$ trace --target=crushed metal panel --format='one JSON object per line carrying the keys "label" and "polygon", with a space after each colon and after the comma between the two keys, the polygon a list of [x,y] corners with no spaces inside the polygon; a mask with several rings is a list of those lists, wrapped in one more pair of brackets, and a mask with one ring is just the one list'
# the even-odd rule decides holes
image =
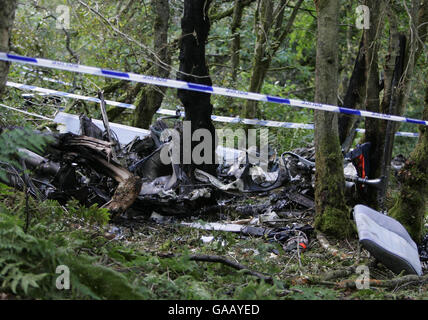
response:
{"label": "crushed metal panel", "polygon": [[242,231],[245,227],[245,226],[237,224],[233,224],[217,223],[216,222],[212,223],[200,223],[194,222],[196,223],[190,223],[182,222],[181,225],[187,226],[193,228],[204,230],[216,231],[233,232],[238,233]]}
{"label": "crushed metal panel", "polygon": [[[115,123],[110,123],[111,128],[117,136],[120,143],[124,145],[129,143],[137,136],[142,138],[150,134],[149,130],[133,127]],[[70,132],[76,134],[80,134],[80,123],[79,116],[66,113],[60,111],[55,117],[54,121],[59,124],[59,131],[62,133]],[[216,154],[226,163],[231,164],[238,161],[239,155],[245,151],[243,151],[234,149],[226,147],[218,146],[216,150]],[[105,130],[103,123],[101,120],[92,119],[92,122],[97,125],[100,129]]]}
{"label": "crushed metal panel", "polygon": [[[149,131],[144,129],[132,127],[120,124],[114,123],[110,123],[111,128],[117,136],[120,143],[123,144],[127,144],[133,140],[137,136],[143,138],[151,133]],[[79,116],[65,113],[60,111],[56,116],[54,120],[55,122],[60,124],[59,129],[61,133],[69,132],[77,134],[81,133],[80,132],[80,123]],[[92,122],[104,131],[104,126],[101,120],[92,119]]]}
{"label": "crushed metal panel", "polygon": [[417,247],[415,243],[411,238],[405,228],[399,222],[392,218],[382,214],[368,207],[361,205],[354,206],[354,218],[356,222],[360,241],[363,246],[379,261],[391,270],[398,274],[404,270],[408,274],[413,274],[422,275],[422,270]]}

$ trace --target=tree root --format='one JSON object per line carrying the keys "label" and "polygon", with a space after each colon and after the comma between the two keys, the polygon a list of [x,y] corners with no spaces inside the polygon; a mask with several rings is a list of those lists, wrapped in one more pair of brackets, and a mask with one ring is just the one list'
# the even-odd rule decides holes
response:
{"label": "tree root", "polygon": [[[428,275],[420,277],[416,275],[409,275],[405,276],[392,279],[388,280],[384,280],[368,279],[369,287],[377,287],[382,288],[393,289],[399,287],[422,285],[428,282]],[[356,289],[356,284],[355,280],[346,280],[336,283],[339,288]]]}
{"label": "tree root", "polygon": [[[341,278],[348,277],[355,273],[356,266],[352,266],[348,268],[327,273],[323,275],[312,277],[305,277],[307,278],[300,277],[293,280],[294,283],[302,283],[316,285],[321,285],[339,288],[340,289],[349,289],[353,290],[357,289],[357,283],[363,280],[356,281],[356,279],[347,279],[340,281],[333,281]],[[426,284],[428,281],[428,274],[420,277],[416,275],[407,275],[405,276],[399,277],[392,279],[386,280],[370,279],[366,279],[364,284],[366,284],[368,288],[374,288],[395,289],[399,287],[416,286]]]}

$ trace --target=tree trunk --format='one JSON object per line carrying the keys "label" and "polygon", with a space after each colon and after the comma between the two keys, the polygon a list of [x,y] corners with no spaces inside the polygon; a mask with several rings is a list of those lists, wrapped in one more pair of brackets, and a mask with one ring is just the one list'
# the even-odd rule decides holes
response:
{"label": "tree trunk", "polygon": [[[343,159],[339,142],[337,114],[315,110],[315,138],[316,160],[316,175],[315,190],[316,212],[315,226],[319,230],[335,237],[342,238],[350,236],[352,229],[349,217],[349,211],[345,203],[344,191],[345,185],[343,170]],[[316,85],[315,102],[337,105],[338,77],[338,24],[339,0],[315,0],[317,10],[318,22],[316,68]]]}
{"label": "tree trunk", "polygon": [[[367,80],[366,89],[366,94],[365,109],[369,111],[380,112],[380,80],[379,75],[378,54],[380,45],[379,34],[383,30],[384,20],[381,13],[382,1],[376,0],[367,0],[363,3],[370,8],[370,28],[364,31],[364,48],[366,55],[365,66],[366,64],[365,76]],[[385,131],[384,125],[380,125],[381,120],[365,118],[365,141],[371,142],[370,165],[371,170],[367,173],[370,179],[378,178],[380,174],[380,160],[382,156]],[[366,196],[366,203],[373,207],[377,207],[377,193],[374,189],[373,192],[368,192]]]}
{"label": "tree trunk", "polygon": [[[398,114],[399,103],[398,99],[400,95],[399,89],[398,89],[400,81],[403,75],[405,58],[406,36],[394,33],[391,41],[393,47],[390,52],[394,53],[390,59],[395,58],[392,80],[389,84],[385,83],[385,87],[384,98],[387,97],[385,105],[382,104],[382,111],[389,114]],[[389,121],[386,125],[384,147],[384,152],[382,153],[381,172],[380,176],[384,177],[384,182],[378,196],[379,200],[378,202],[381,208],[384,209],[384,201],[389,181],[389,176],[391,164],[395,133],[399,127],[393,122]],[[388,90],[386,89],[387,85],[390,86]],[[396,45],[397,49],[393,49]],[[393,38],[399,38],[396,40]]]}
{"label": "tree trunk", "polygon": [[[273,2],[269,0],[259,0],[256,15],[256,41],[249,90],[251,92],[260,92],[261,90],[265,75],[268,68],[266,53],[268,46],[268,33],[273,23]],[[243,117],[252,119],[256,117],[257,101],[246,100]]]}
{"label": "tree trunk", "polygon": [[[397,38],[399,38],[399,46],[398,50],[399,56],[395,63],[394,74],[391,89],[389,108],[388,113],[402,116],[405,112],[407,103],[413,80],[413,74],[427,37],[428,9],[428,0],[421,2],[417,0],[412,0],[412,6],[409,11],[410,12],[411,30],[408,36],[397,33]],[[393,122],[389,122],[386,127],[386,132],[385,147],[382,162],[382,175],[386,177],[385,185],[379,195],[380,199],[385,198],[390,170],[390,166],[395,135],[399,128],[399,124]],[[397,11],[396,16],[400,15]],[[382,108],[386,111],[386,107]]]}
{"label": "tree trunk", "polygon": [[[363,47],[363,40],[361,40],[359,50],[355,62],[354,67],[344,99],[343,104],[344,107],[360,109],[364,101],[366,80],[365,77],[365,53]],[[345,151],[348,151],[355,137],[356,124],[359,120],[356,116],[343,115],[339,115],[339,133],[340,143]]]}
{"label": "tree trunk", "polygon": [[[259,0],[256,15],[256,19],[255,28],[257,37],[256,42],[249,91],[257,93],[261,91],[266,74],[271,62],[277,51],[291,31],[294,22],[298,12],[304,0],[298,0],[294,7],[286,25],[283,27],[283,18],[287,0],[281,0],[275,9],[273,6],[274,1],[268,0]],[[247,100],[243,113],[243,117],[252,119],[257,116],[257,101]],[[270,47],[267,46],[270,42]]]}
{"label": "tree trunk", "polygon": [[[366,55],[366,73],[368,77],[367,84],[366,107],[369,111],[388,113],[395,110],[395,114],[400,115],[404,114],[408,96],[410,91],[414,70],[422,49],[419,41],[425,41],[428,18],[428,0],[424,0],[422,4],[417,0],[411,0],[412,5],[409,11],[411,23],[411,30],[407,38],[411,40],[407,42],[403,61],[397,64],[395,59],[400,53],[398,26],[397,16],[403,8],[391,6],[385,9],[389,14],[390,36],[390,45],[385,68],[384,93],[382,103],[379,98],[379,76],[377,63],[378,59],[379,42],[375,37],[383,29],[383,2],[372,0],[366,0],[366,4],[371,8],[371,28],[364,31]],[[369,173],[369,178],[377,178],[383,175],[387,177],[389,173],[388,168],[391,156],[394,136],[399,126],[395,123],[389,124],[385,121],[381,121],[367,118],[365,140],[372,143],[370,161],[371,169]],[[382,203],[387,185],[380,191],[371,188],[366,194],[366,203],[375,208]],[[403,68],[404,72],[400,78],[398,84],[393,85],[393,79],[398,68]],[[388,138],[386,135],[388,127]]]}
{"label": "tree trunk", "polygon": [[233,37],[231,51],[231,66],[232,72],[231,79],[232,77],[232,82],[236,82],[237,78],[238,69],[240,60],[240,51],[241,47],[240,30],[244,6],[243,0],[235,0],[235,4],[233,14],[231,28],[231,32]]}
{"label": "tree trunk", "polygon": [[[205,52],[205,48],[210,28],[210,21],[208,16],[208,12],[211,0],[200,1],[184,0],[184,13],[181,21],[182,35],[179,58],[180,62],[179,72],[177,75],[177,80],[185,81],[208,86],[212,86],[212,83],[206,63]],[[185,120],[191,123],[191,136],[197,129],[204,129],[208,130],[211,136],[212,143],[210,164],[205,161],[202,165],[195,165],[192,157],[192,166],[185,166],[187,174],[193,177],[193,171],[195,167],[199,168],[212,174],[216,174],[215,155],[216,146],[215,143],[215,129],[212,123],[211,117],[213,107],[210,101],[211,94],[180,89],[178,89],[178,96],[185,109]],[[191,147],[193,153],[195,144],[192,140]],[[189,152],[187,149],[182,152]],[[189,157],[183,154],[182,157]]]}
{"label": "tree trunk", "polygon": [[[400,191],[394,207],[390,211],[390,216],[398,220],[407,230],[415,242],[420,242],[422,235],[424,218],[426,213],[426,206],[428,190],[428,127],[422,126],[420,129],[420,137],[415,149],[406,163],[403,169],[399,172],[398,179],[400,183]],[[428,121],[428,82],[426,86],[425,107],[424,105],[423,119]]]}
{"label": "tree trunk", "polygon": [[[152,5],[155,15],[155,19],[153,28],[154,46],[154,51],[156,52],[157,58],[155,56],[154,61],[157,61],[158,65],[151,70],[150,75],[165,78],[169,77],[170,70],[170,54],[168,50],[168,42],[169,8],[169,0],[152,0]],[[142,87],[138,95],[135,103],[136,107],[133,125],[137,127],[148,128],[151,124],[153,116],[160,107],[162,103],[166,87],[152,86],[148,85]]]}
{"label": "tree trunk", "polygon": [[[9,52],[9,47],[11,31],[15,15],[15,10],[17,5],[16,0],[0,0],[0,51],[5,52]],[[3,92],[9,70],[10,62],[0,61],[0,94],[4,93]]]}

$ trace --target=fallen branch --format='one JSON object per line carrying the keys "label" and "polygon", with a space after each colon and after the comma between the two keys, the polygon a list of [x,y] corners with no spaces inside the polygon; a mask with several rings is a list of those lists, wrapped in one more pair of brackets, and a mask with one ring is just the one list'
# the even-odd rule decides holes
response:
{"label": "fallen branch", "polygon": [[[397,278],[388,280],[384,280],[368,279],[369,287],[378,287],[382,288],[393,289],[401,286],[401,287],[413,285],[421,285],[425,284],[428,280],[428,275],[420,277],[416,275],[409,275]],[[355,280],[344,280],[336,284],[341,288],[356,289],[356,284]]]}
{"label": "fallen branch", "polygon": [[351,266],[349,267],[344,269],[336,270],[324,274],[319,276],[318,278],[322,280],[320,281],[332,281],[337,279],[349,277],[350,275],[355,274],[356,270],[356,268],[355,266]]}
{"label": "fallen branch", "polygon": [[326,238],[322,233],[318,231],[316,237],[322,247],[329,253],[333,256],[342,259],[342,260],[354,258],[350,255],[342,252],[340,250],[331,245],[330,244]]}
{"label": "fallen branch", "polygon": [[296,276],[291,279],[291,283],[294,285],[325,285],[335,287],[333,286],[338,286],[338,282],[333,281],[342,278],[346,278],[350,276],[355,273],[356,268],[355,266],[351,266],[346,268],[329,272],[323,274],[317,275],[312,275]]}
{"label": "fallen branch", "polygon": [[[190,255],[188,259],[192,261],[222,263],[237,270],[241,270],[245,273],[256,277],[266,282],[272,284],[274,279],[270,276],[256,271],[251,270],[247,267],[241,264],[232,261],[225,258],[221,256],[213,255]],[[172,254],[174,253],[163,254],[159,253],[158,256],[162,258],[170,258],[179,257],[182,255]]]}

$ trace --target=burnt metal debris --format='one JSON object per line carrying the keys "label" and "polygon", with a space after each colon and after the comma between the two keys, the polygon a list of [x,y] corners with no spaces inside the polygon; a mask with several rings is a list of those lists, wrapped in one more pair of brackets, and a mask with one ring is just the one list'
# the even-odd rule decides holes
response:
{"label": "burnt metal debris", "polygon": [[29,176],[21,170],[3,162],[2,167],[7,173],[4,183],[22,190],[27,187],[32,195],[43,199],[54,199],[64,203],[73,198],[88,206],[95,204],[108,208],[114,216],[127,211],[139,214],[151,214],[154,210],[161,214],[188,215],[197,212],[208,212],[220,206],[229,199],[251,193],[264,193],[283,186],[289,179],[285,169],[275,158],[269,165],[269,173],[260,172],[260,168],[245,161],[238,164],[234,173],[230,173],[231,165],[221,164],[218,169],[217,177],[198,169],[195,178],[188,178],[181,165],[173,164],[164,165],[160,158],[162,149],[169,147],[170,141],[162,141],[161,134],[168,127],[162,118],[150,128],[150,134],[142,138],[138,137],[122,146],[113,130],[108,135],[84,115],[80,115],[80,135],[69,133],[48,133],[54,140],[41,155],[27,150],[21,150],[20,155],[24,167],[33,170]]}
{"label": "burnt metal debris", "polygon": [[[1,164],[7,172],[5,183],[22,190],[26,188],[32,195],[42,199],[54,199],[64,203],[73,198],[88,206],[95,204],[108,208],[114,217],[126,212],[135,215],[142,214],[149,215],[155,211],[160,214],[189,216],[233,209],[241,215],[253,216],[273,212],[284,218],[303,216],[305,212],[314,210],[314,190],[315,152],[314,148],[302,148],[287,152],[278,157],[271,151],[267,171],[249,161],[249,153],[258,154],[256,149],[243,151],[225,148],[220,153],[223,158],[235,158],[234,162],[220,161],[216,175],[195,168],[194,177],[189,177],[180,164],[164,164],[161,160],[161,151],[167,152],[171,146],[171,140],[163,140],[162,132],[169,128],[165,118],[161,118],[152,125],[148,135],[137,137],[125,144],[121,144],[115,130],[104,131],[85,115],[81,115],[79,119],[80,135],[71,133],[45,133],[55,138],[42,155],[26,150],[21,150],[22,163],[33,172],[28,176],[22,169],[15,168],[9,164]],[[348,186],[378,184],[378,180],[369,180],[365,177],[359,177],[352,163],[352,156],[345,167]],[[255,194],[261,197],[266,196],[267,200],[261,203],[247,205],[235,200],[248,198]],[[180,129],[181,121],[175,121],[174,128]]]}

